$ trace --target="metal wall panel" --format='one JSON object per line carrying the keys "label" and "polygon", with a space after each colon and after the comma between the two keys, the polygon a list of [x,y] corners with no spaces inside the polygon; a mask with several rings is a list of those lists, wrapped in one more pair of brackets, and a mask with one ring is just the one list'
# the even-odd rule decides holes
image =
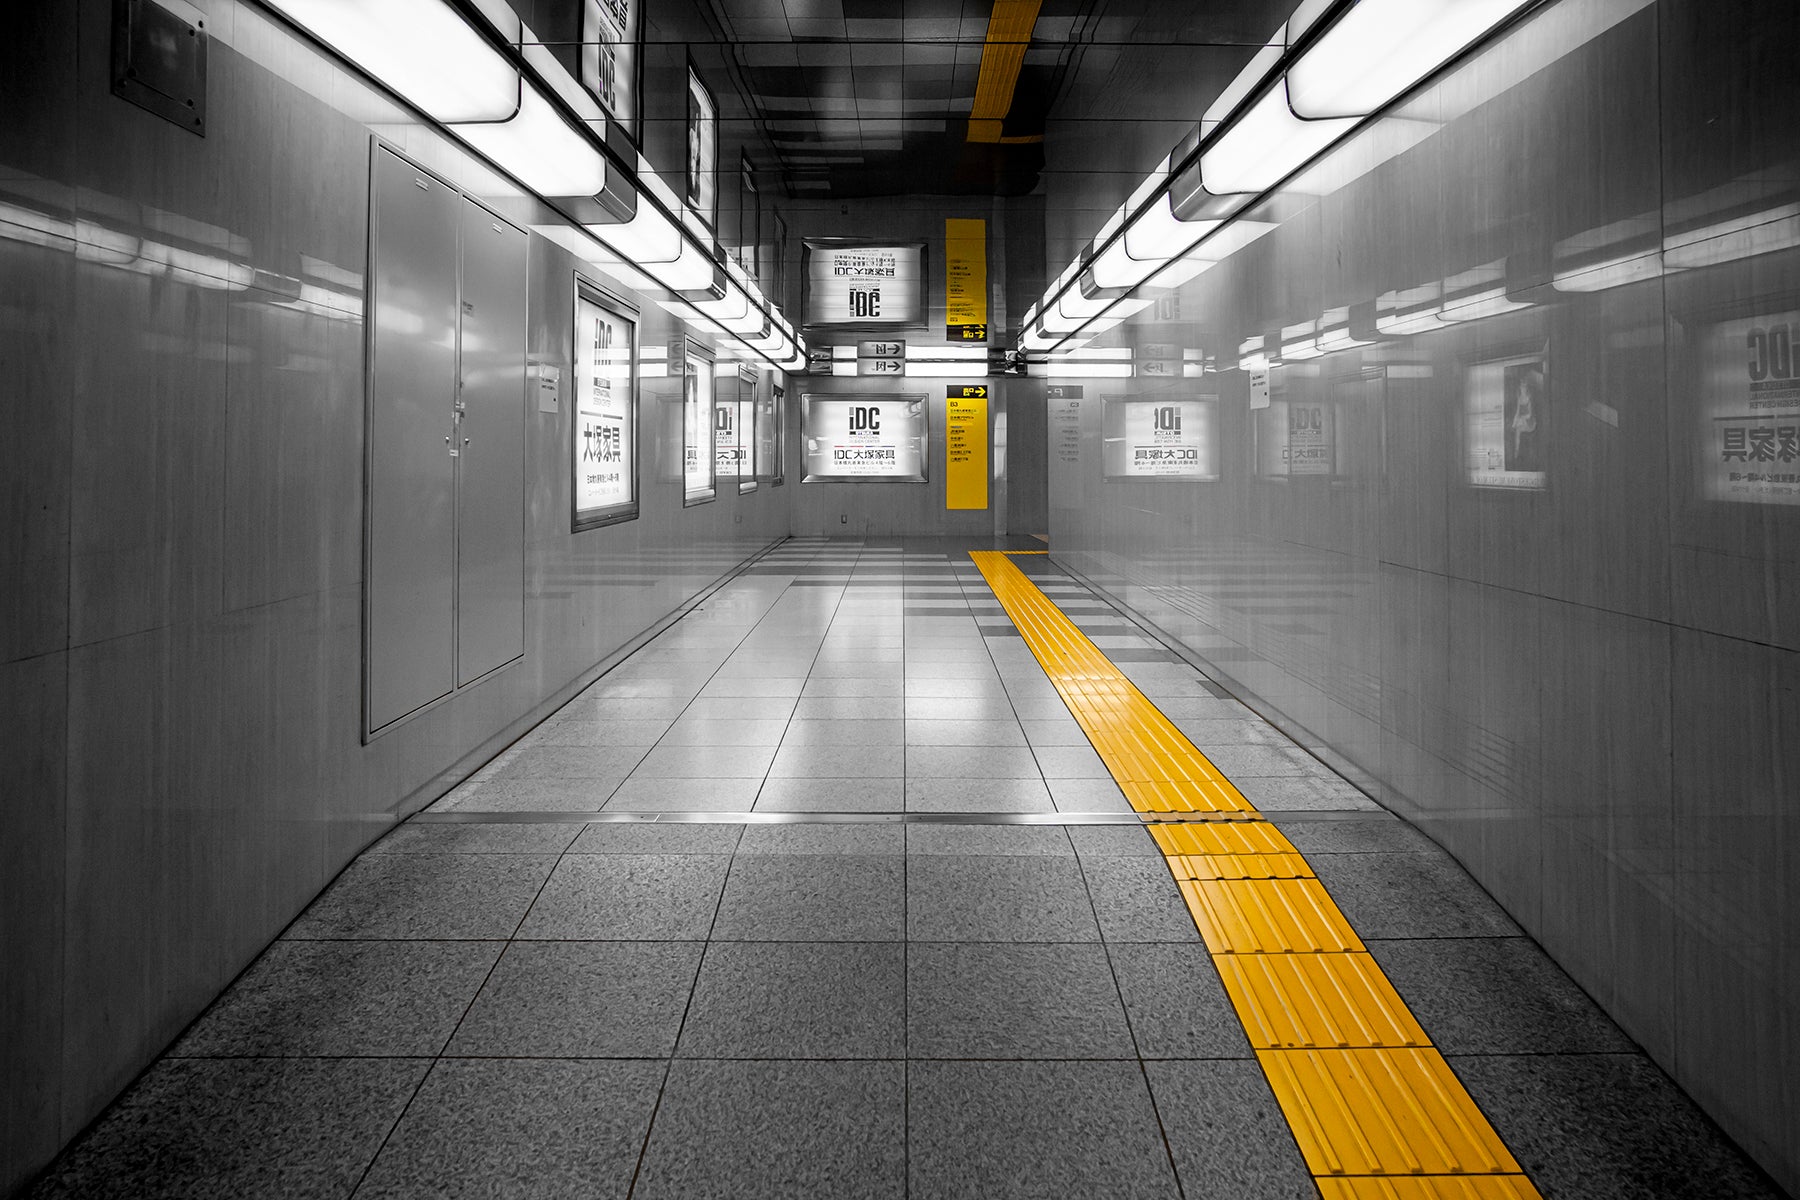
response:
{"label": "metal wall panel", "polygon": [[382,148],[374,156],[371,245],[371,378],[368,437],[366,704],[369,730],[377,729],[449,693],[453,688],[455,534],[452,406],[455,378],[457,196],[448,186]]}
{"label": "metal wall panel", "polygon": [[457,682],[460,686],[522,655],[524,646],[524,418],[526,373],[527,235],[467,198],[462,202],[462,308],[457,505]]}

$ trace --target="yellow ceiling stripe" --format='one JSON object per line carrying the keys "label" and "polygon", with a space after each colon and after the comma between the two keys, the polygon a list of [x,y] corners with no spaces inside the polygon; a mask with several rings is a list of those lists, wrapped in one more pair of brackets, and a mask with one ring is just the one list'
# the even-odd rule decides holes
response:
{"label": "yellow ceiling stripe", "polygon": [[1041,4],[1041,0],[994,0],[983,51],[977,86],[968,126],[967,140],[971,142],[1016,144],[1020,139],[1002,137],[1004,119],[1011,107],[1018,78]]}

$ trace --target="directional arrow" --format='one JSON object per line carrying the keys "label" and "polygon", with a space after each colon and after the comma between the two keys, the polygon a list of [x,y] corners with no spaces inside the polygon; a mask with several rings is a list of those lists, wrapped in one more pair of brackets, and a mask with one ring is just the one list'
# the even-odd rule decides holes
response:
{"label": "directional arrow", "polygon": [[984,385],[949,385],[945,391],[948,399],[969,398],[987,398],[989,389]]}

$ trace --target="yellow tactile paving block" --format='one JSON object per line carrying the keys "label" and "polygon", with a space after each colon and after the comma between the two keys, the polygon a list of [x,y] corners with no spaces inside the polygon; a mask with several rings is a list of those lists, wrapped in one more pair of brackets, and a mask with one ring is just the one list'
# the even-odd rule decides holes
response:
{"label": "yellow tactile paving block", "polygon": [[1322,953],[1318,954],[1238,954],[1217,956],[1215,963],[1252,1046],[1258,1049],[1425,1047],[1430,1040],[1371,956],[1363,953]]}
{"label": "yellow tactile paving block", "polygon": [[1249,855],[1166,855],[1171,870],[1177,880],[1252,880],[1313,878],[1314,874],[1302,856],[1295,854],[1253,854]]}
{"label": "yellow tactile paving block", "polygon": [[1346,1177],[1328,1177],[1315,1179],[1323,1200],[1540,1200],[1540,1194],[1524,1175],[1472,1175],[1468,1176]]}
{"label": "yellow tactile paving block", "polygon": [[1260,1050],[1256,1054],[1314,1176],[1521,1174],[1521,1169],[1439,1054],[1433,1049],[1334,1049],[1330,1050]]}
{"label": "yellow tactile paving block", "polygon": [[1178,881],[1179,887],[1207,945],[1214,954],[1265,954],[1361,951],[1365,947],[1317,879],[1270,879],[1266,880]]}
{"label": "yellow tactile paving block", "polygon": [[[1538,1194],[1424,1033],[1302,856],[1210,762],[1003,553],[977,551],[970,555],[1132,805],[1150,823],[1325,1200],[1534,1200]],[[1159,813],[1185,823],[1155,825]]]}
{"label": "yellow tactile paving block", "polygon": [[1264,821],[1242,823],[1165,826],[1154,829],[1151,834],[1166,855],[1278,855],[1299,853],[1277,827]]}
{"label": "yellow tactile paving block", "polygon": [[1228,781],[1147,781],[1119,780],[1119,786],[1137,811],[1149,813],[1167,812],[1226,813],[1252,818],[1259,815]]}

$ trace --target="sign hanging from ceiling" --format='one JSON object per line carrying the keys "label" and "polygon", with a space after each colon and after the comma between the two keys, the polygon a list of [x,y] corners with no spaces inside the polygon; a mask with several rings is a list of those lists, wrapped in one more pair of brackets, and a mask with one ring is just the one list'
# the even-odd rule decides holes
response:
{"label": "sign hanging from ceiling", "polygon": [[985,221],[980,219],[946,219],[945,243],[946,335],[949,341],[960,343],[983,343],[988,337],[988,299]]}
{"label": "sign hanging from ceiling", "polygon": [[817,326],[865,326],[888,327],[921,325],[924,320],[925,245],[921,243],[886,244],[838,239],[806,239],[803,244],[806,324]]}

